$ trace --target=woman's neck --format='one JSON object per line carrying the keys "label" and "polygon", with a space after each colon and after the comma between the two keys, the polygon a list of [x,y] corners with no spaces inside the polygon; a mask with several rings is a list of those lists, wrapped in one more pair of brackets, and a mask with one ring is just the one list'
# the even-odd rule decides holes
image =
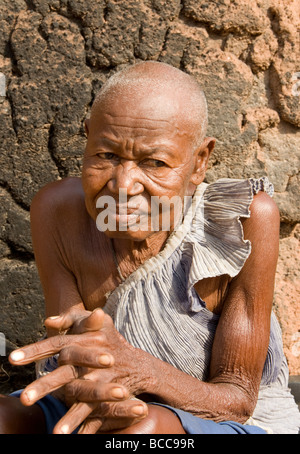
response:
{"label": "woman's neck", "polygon": [[169,236],[170,232],[162,231],[154,234],[141,241],[136,241],[129,239],[111,238],[112,252],[115,256],[116,266],[119,267],[119,273],[124,279],[150,258],[157,255],[163,248],[167,239]]}

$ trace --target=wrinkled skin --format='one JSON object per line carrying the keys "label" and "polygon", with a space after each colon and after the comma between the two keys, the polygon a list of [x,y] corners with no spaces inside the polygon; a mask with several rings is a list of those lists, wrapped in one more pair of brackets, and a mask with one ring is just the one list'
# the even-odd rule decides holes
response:
{"label": "wrinkled skin", "polygon": [[[33,240],[36,260],[45,294],[47,316],[63,316],[45,320],[50,339],[22,348],[9,358],[13,364],[22,365],[59,352],[59,369],[29,385],[21,395],[21,403],[28,408],[36,408],[35,402],[49,392],[61,392],[71,409],[55,427],[55,433],[69,433],[82,422],[81,433],[89,433],[113,431],[117,433],[185,433],[176,416],[166,408],[150,405],[149,401],[161,402],[190,412],[200,417],[221,421],[229,419],[245,423],[255,406],[269,339],[269,327],[278,249],[279,215],[274,202],[264,193],[255,196],[251,206],[251,217],[243,220],[244,236],[252,242],[252,252],[238,276],[232,280],[222,277],[206,279],[196,284],[195,289],[205,300],[208,309],[220,315],[213,346],[208,382],[202,382],[132,346],[115,330],[112,320],[99,309],[104,306],[107,293],[112,291],[120,282],[110,244],[112,238],[122,276],[128,276],[143,262],[161,250],[170,232],[162,231],[118,231],[99,232],[94,224],[97,216],[96,200],[102,195],[109,195],[117,199],[119,188],[126,189],[128,199],[140,195],[148,206],[152,195],[183,196],[192,194],[196,186],[203,181],[209,157],[214,145],[214,139],[206,138],[195,148],[193,129],[184,119],[182,114],[184,99],[171,92],[177,103],[168,103],[171,93],[167,92],[148,104],[146,95],[136,99],[125,92],[124,97],[112,96],[95,110],[86,125],[88,139],[84,159],[82,179],[69,179],[51,184],[42,190],[33,201],[31,212]],[[68,330],[66,335],[57,335],[58,331]],[[260,228],[263,217],[264,229]]]}
{"label": "wrinkled skin", "polygon": [[[132,433],[125,430],[133,424],[140,434],[145,428],[151,426],[157,413],[170,413],[166,421],[167,432],[171,434],[177,425],[176,433],[184,433],[178,422],[168,410],[159,407],[147,406],[144,402],[129,395],[128,388],[133,392],[138,393],[138,389],[131,387],[132,375],[139,375],[139,363],[134,370],[130,362],[126,363],[126,358],[132,358],[125,349],[134,350],[114,328],[111,318],[98,309],[90,313],[77,307],[73,307],[58,319],[46,319],[46,325],[55,325],[61,329],[70,329],[71,334],[55,336],[51,338],[51,346],[47,340],[23,348],[24,360],[19,360],[17,364],[25,364],[40,356],[39,351],[51,355],[60,352],[58,369],[28,386],[21,395],[21,402],[26,406],[32,406],[35,401],[67,384],[64,388],[64,398],[70,409],[68,413],[55,428],[54,433],[71,433],[85,420],[78,433],[93,433],[100,430],[104,433],[114,431],[114,433]],[[114,374],[117,378],[117,383],[113,383]],[[152,418],[146,418],[150,412]],[[116,355],[112,356],[115,347]],[[115,357],[122,359],[116,362]],[[100,344],[102,352],[99,356]],[[175,423],[171,424],[173,418]]]}

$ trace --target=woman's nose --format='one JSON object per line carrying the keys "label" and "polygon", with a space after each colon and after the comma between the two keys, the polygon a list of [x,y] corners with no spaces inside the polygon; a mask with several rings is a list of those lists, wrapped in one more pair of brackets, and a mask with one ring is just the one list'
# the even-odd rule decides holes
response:
{"label": "woman's nose", "polygon": [[137,166],[134,162],[130,161],[126,161],[124,162],[120,162],[115,168],[111,179],[108,181],[107,186],[110,192],[113,193],[118,194],[120,189],[127,191],[127,195],[131,196],[139,194],[144,191],[144,187],[140,180],[140,172]]}

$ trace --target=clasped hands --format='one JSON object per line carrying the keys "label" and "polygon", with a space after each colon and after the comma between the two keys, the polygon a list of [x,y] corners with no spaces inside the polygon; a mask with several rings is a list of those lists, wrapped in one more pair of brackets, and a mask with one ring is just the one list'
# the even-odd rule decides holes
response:
{"label": "clasped hands", "polygon": [[9,358],[12,365],[25,365],[58,354],[58,368],[28,385],[23,391],[20,397],[21,401],[24,405],[32,405],[46,395],[63,389],[65,403],[70,409],[55,426],[53,433],[71,433],[79,426],[78,434],[89,434],[99,432],[105,433],[132,425],[147,416],[148,408],[144,402],[133,397],[142,392],[142,384],[139,378],[140,366],[135,359],[136,349],[130,345],[126,341],[114,327],[112,319],[99,308],[92,312],[86,311],[81,307],[75,306],[59,316],[46,319],[45,323],[47,327],[60,333],[67,330],[67,334],[60,334],[21,348],[12,352]]}

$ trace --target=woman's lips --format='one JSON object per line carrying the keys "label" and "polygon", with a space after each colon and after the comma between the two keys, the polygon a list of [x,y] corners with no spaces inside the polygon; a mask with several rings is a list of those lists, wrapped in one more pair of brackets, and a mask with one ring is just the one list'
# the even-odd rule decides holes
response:
{"label": "woman's lips", "polygon": [[128,216],[134,214],[136,215],[140,213],[140,211],[138,207],[132,208],[134,207],[129,207],[128,205],[122,206],[116,205],[115,214],[118,215],[124,215]]}
{"label": "woman's lips", "polygon": [[116,220],[116,222],[121,223],[127,223],[127,224],[136,222],[139,220],[140,223],[142,219],[144,219],[148,217],[148,212],[143,211],[139,209],[128,208],[124,207],[117,207],[115,212],[113,211],[109,213],[110,216]]}

